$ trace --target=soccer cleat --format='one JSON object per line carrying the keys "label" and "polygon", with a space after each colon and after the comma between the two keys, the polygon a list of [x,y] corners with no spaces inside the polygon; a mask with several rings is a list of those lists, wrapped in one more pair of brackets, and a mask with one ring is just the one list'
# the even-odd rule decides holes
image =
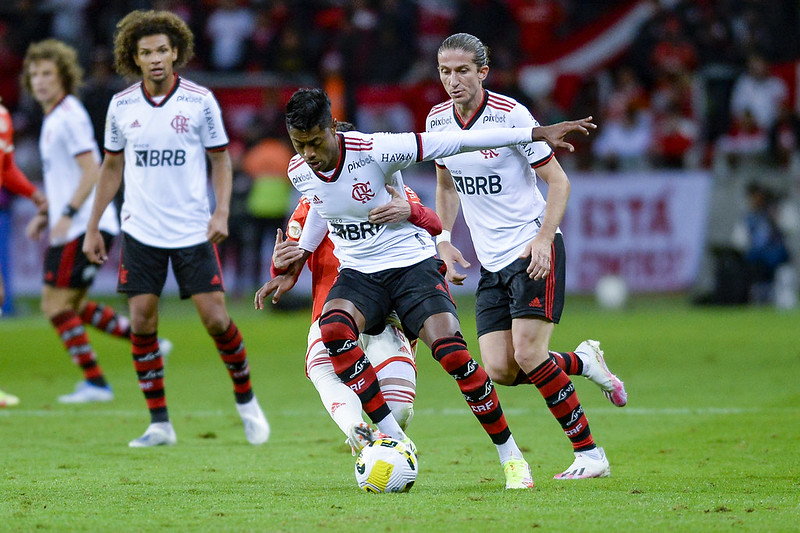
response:
{"label": "soccer cleat", "polygon": [[362,421],[362,422],[352,425],[348,433],[347,443],[350,445],[353,455],[357,455],[364,447],[375,440],[374,432],[368,423]]}
{"label": "soccer cleat", "polygon": [[416,446],[415,445],[411,439],[406,435],[401,441],[406,447],[409,451],[410,451],[416,456],[418,455]]}
{"label": "soccer cleat", "polygon": [[177,442],[177,438],[174,430],[170,422],[157,422],[150,424],[142,436],[129,442],[129,447],[135,448],[140,447],[149,447],[166,445],[171,446]]}
{"label": "soccer cleat", "polygon": [[94,402],[107,402],[113,400],[114,396],[110,386],[101,387],[93,384],[87,381],[81,381],[76,386],[74,391],[69,394],[58,396],[58,402],[65,404],[87,403]]}
{"label": "soccer cleat", "polygon": [[592,340],[586,340],[579,345],[575,350],[576,355],[578,355],[583,363],[583,375],[589,380],[597,384],[602,390],[604,395],[617,407],[622,407],[626,405],[627,401],[627,393],[625,389],[624,384],[617,376],[611,373],[606,364],[604,358],[604,353],[600,348],[600,342]]}
{"label": "soccer cleat", "polygon": [[166,359],[169,356],[173,349],[173,343],[169,339],[165,338],[159,338],[158,341],[159,347],[162,357]]}
{"label": "soccer cleat", "polygon": [[0,390],[0,407],[9,407],[18,405],[20,401],[19,398],[12,394],[4,392],[5,391]]}
{"label": "soccer cleat", "polygon": [[254,445],[259,445],[267,442],[270,434],[270,426],[255,396],[249,402],[242,404],[236,404],[237,410],[242,420],[248,442]]}
{"label": "soccer cleat", "polygon": [[585,453],[577,453],[574,461],[570,467],[565,471],[553,477],[557,480],[580,479],[606,477],[610,476],[610,466],[603,449],[599,447],[595,449],[600,453],[600,459],[594,459],[590,457]]}
{"label": "soccer cleat", "polygon": [[534,484],[529,464],[523,459],[510,459],[503,464],[506,481],[505,489],[530,489],[534,488]]}

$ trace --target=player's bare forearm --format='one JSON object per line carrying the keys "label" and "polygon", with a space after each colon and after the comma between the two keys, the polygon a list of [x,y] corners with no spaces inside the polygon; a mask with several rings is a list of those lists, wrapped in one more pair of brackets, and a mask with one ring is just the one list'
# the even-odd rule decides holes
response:
{"label": "player's bare forearm", "polygon": [[97,183],[94,202],[88,224],[88,230],[97,230],[101,216],[120,188],[123,179],[124,157],[122,153],[113,154],[107,152],[101,166]]}
{"label": "player's bare forearm", "polygon": [[227,218],[229,214],[229,210],[232,191],[232,166],[229,154],[227,150],[213,152],[209,152],[209,156],[211,171],[211,179],[214,189],[216,206],[214,214],[225,218],[227,225]]}

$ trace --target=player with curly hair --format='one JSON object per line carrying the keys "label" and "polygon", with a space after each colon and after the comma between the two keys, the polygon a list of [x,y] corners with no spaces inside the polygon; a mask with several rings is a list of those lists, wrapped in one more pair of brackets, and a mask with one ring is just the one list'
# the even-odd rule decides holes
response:
{"label": "player with curly hair", "polygon": [[[176,444],[176,435],[168,414],[164,385],[164,364],[157,336],[158,306],[170,263],[183,299],[191,298],[233,381],[236,406],[250,444],[263,444],[271,430],[251,387],[248,359],[241,333],[227,311],[217,245],[227,237],[232,178],[227,136],[219,106],[211,91],[178,75],[175,70],[186,64],[193,56],[193,37],[186,23],[173,13],[162,11],[133,11],[118,22],[114,50],[115,66],[120,75],[137,76],[141,79],[113,97],[109,105],[106,122],[104,148],[106,154],[101,170],[97,194],[83,249],[91,261],[102,264],[108,256],[98,225],[102,211],[110,203],[124,179],[124,199],[121,210],[123,239],[117,291],[127,295],[131,319],[131,335],[134,366],[150,412],[151,423],[143,435],[129,443],[132,448]],[[212,214],[206,185],[208,157],[216,204]]]}
{"label": "player with curly hair", "polygon": [[[118,338],[129,340],[130,329],[127,317],[119,314],[110,306],[87,298],[88,291],[95,277],[97,266],[89,262],[81,251],[99,174],[100,155],[89,116],[84,106],[75,95],[82,84],[83,73],[76,52],[71,46],[52,38],[30,44],[24,59],[22,85],[41,107],[44,114],[39,143],[43,167],[44,186],[49,206],[48,210],[39,212],[29,223],[26,232],[31,239],[38,240],[45,230],[49,228],[49,245],[45,254],[41,310],[50,321],[73,360],[82,370],[84,379],[78,383],[74,391],[58,398],[60,403],[79,403],[111,401],[113,393],[98,362],[84,326],[91,325]],[[102,214],[99,225],[107,247],[120,231],[116,209],[110,205]]]}

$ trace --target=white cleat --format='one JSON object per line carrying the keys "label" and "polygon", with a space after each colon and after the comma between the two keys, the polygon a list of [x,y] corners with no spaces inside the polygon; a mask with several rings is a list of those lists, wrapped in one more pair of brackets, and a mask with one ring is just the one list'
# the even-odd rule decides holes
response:
{"label": "white cleat", "polygon": [[352,425],[348,433],[346,443],[350,445],[352,454],[355,456],[367,445],[375,440],[374,432],[368,423],[362,421],[362,422]]}
{"label": "white cleat", "polygon": [[113,400],[114,396],[113,392],[109,386],[102,387],[94,385],[87,381],[81,381],[76,386],[74,391],[69,394],[58,396],[58,402],[64,404],[72,404],[98,402],[108,402]]}
{"label": "white cleat", "polygon": [[600,456],[600,459],[594,459],[590,457],[585,453],[577,453],[574,461],[570,467],[565,471],[554,476],[554,479],[560,480],[583,479],[605,477],[610,476],[610,466],[603,449],[598,447],[596,449]]}
{"label": "white cleat", "polygon": [[178,441],[174,430],[170,422],[157,422],[150,424],[144,434],[140,437],[129,442],[129,447],[134,448],[160,446],[165,445],[169,446],[173,445]]}
{"label": "white cleat", "polygon": [[534,487],[530,466],[524,459],[510,459],[503,464],[504,468],[504,473],[506,480],[505,488],[509,490],[520,489],[533,489]]}
{"label": "white cleat", "polygon": [[237,410],[242,420],[248,442],[254,445],[259,445],[267,442],[270,435],[270,426],[255,396],[249,402],[242,404],[236,404]]}
{"label": "white cleat", "polygon": [[4,392],[5,391],[0,390],[0,408],[5,407],[9,407],[19,405],[20,401],[18,397],[12,394]]}
{"label": "white cleat", "polygon": [[165,338],[159,338],[158,341],[160,351],[163,358],[165,359],[169,356],[173,349],[173,343],[169,339]]}
{"label": "white cleat", "polygon": [[611,403],[618,407],[622,407],[626,405],[627,401],[627,393],[625,389],[624,384],[617,376],[611,373],[606,364],[604,358],[604,353],[600,348],[600,342],[593,340],[585,340],[574,350],[583,363],[583,374],[586,378],[599,386]]}

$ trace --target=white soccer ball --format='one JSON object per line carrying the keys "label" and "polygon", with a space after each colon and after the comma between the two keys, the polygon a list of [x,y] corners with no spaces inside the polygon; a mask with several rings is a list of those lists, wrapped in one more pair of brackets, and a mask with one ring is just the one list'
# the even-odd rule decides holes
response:
{"label": "white soccer ball", "polygon": [[401,442],[390,438],[380,438],[365,446],[358,455],[355,465],[355,478],[360,488],[367,492],[375,493],[406,492],[410,490],[416,479],[418,471],[418,463],[416,455],[405,445]]}
{"label": "white soccer ball", "polygon": [[607,275],[600,278],[595,287],[595,294],[598,305],[602,308],[614,310],[622,308],[626,304],[628,297],[628,288],[626,282],[622,277],[615,275]]}

